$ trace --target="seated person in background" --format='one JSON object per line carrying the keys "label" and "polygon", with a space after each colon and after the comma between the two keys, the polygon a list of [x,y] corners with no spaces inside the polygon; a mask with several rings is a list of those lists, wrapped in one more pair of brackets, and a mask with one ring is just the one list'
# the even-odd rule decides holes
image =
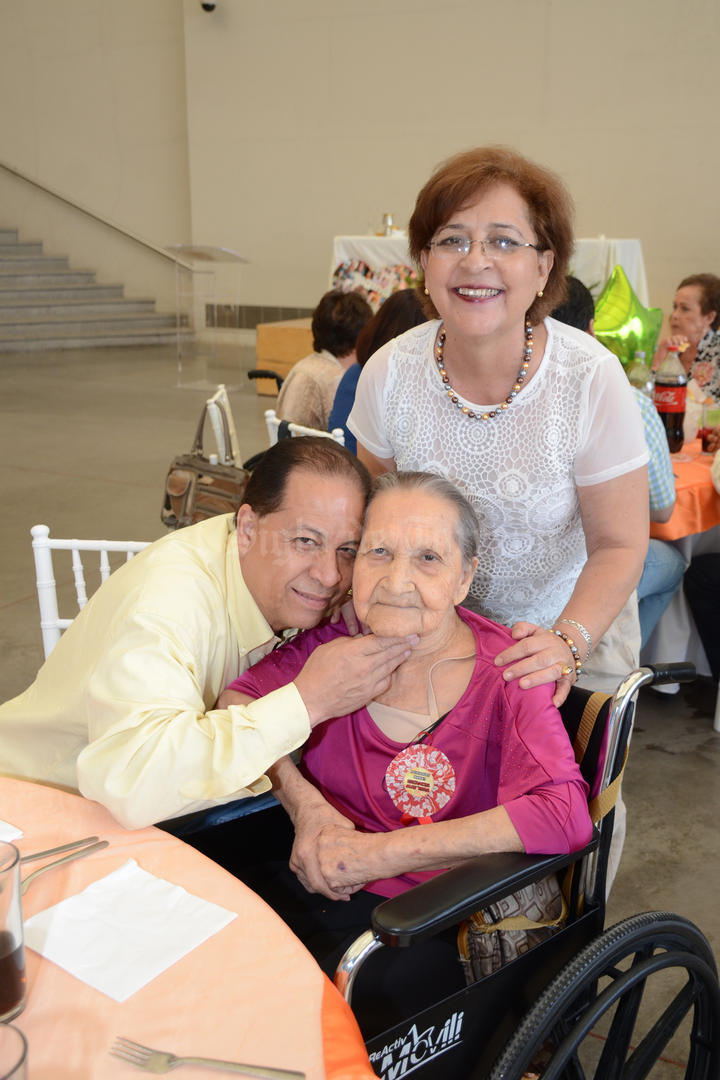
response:
{"label": "seated person in background", "polygon": [[355,346],[358,335],[373,313],[369,303],[360,293],[331,290],[322,297],[312,316],[313,352],[293,366],[284,381],[278,397],[276,409],[278,416],[282,419],[322,431],[327,430],[328,419],[338,384],[343,373],[355,360]]}
{"label": "seated person in background", "polygon": [[[650,539],[641,578],[637,587],[638,605],[641,633],[641,647],[646,644],[682,580],[686,565],[684,557],[673,545],[658,539]],[[662,523],[670,520],[676,499],[672,466],[665,431],[652,401],[641,390],[634,389],[642,416],[646,443],[650,454],[648,466],[650,513],[650,521]],[[554,318],[585,331],[594,336],[594,304],[591,293],[579,279],[568,276],[568,300],[553,312]]]}
{"label": "seated person in background", "polygon": [[371,355],[387,342],[415,326],[427,321],[416,289],[401,289],[390,295],[360,333],[355,348],[356,362],[350,365],[343,375],[338,386],[328,423],[328,432],[340,427],[345,431],[345,446],[355,454],[358,441],[347,427],[347,420],[354,403],[356,389],[361,370]]}
{"label": "seated person in background", "polygon": [[109,576],[66,631],[27,691],[0,707],[0,768],[3,773],[77,790],[104,805],[126,828],[138,827],[268,790],[267,767],[305,742],[313,725],[345,709],[349,686],[359,684],[355,708],[383,686],[391,668],[407,651],[406,643],[385,648],[377,638],[344,638],[330,668],[344,671],[343,688],[335,686],[319,656],[299,673],[296,683],[249,707],[215,708],[222,687],[270,651],[285,627],[313,627],[344,598],[349,585],[370,478],[355,456],[326,437],[282,440],[268,451],[251,476],[239,514],[219,516],[162,537]]}
{"label": "seated person in background", "polygon": [[710,273],[699,273],[685,278],[680,282],[674,298],[672,312],[669,319],[670,335],[659,342],[652,363],[653,370],[657,370],[665,359],[670,345],[676,345],[681,349],[680,358],[690,381],[689,390],[693,400],[701,401],[709,396],[716,404],[720,404],[720,278]]}
{"label": "seated person in background", "polygon": [[[426,473],[389,473],[375,480],[353,576],[353,601],[359,619],[373,637],[419,635],[418,644],[363,707],[345,711],[310,735],[299,769],[286,757],[271,770],[275,794],[290,816],[295,832],[290,862],[235,871],[279,911],[318,959],[332,969],[337,951],[368,926],[368,916],[380,898],[393,896],[445,869],[484,852],[563,853],[581,848],[591,837],[586,790],[558,710],[552,705],[553,683],[523,690],[516,681],[505,682],[494,657],[512,641],[508,630],[458,605],[465,595],[477,563],[475,552],[482,541],[475,511],[457,488],[441,477]],[[310,656],[322,654],[347,633],[342,622],[302,633],[236,680],[220,698],[220,707],[248,703],[295,679]]]}

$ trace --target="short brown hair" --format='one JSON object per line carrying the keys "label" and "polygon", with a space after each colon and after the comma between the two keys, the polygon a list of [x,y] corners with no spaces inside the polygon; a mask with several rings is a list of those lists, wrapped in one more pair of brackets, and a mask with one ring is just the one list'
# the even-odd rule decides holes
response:
{"label": "short brown hair", "polygon": [[357,292],[346,292],[336,289],[325,293],[312,314],[311,326],[313,337],[313,347],[316,352],[328,351],[335,357],[344,357],[353,351],[359,333],[373,315],[372,308],[364,296]]}
{"label": "short brown hair", "polygon": [[682,279],[678,287],[695,286],[699,287],[701,295],[700,302],[700,308],[703,315],[715,310],[716,315],[710,328],[717,330],[720,326],[720,278],[710,273],[699,273]]}
{"label": "short brown hair", "polygon": [[[408,227],[410,254],[419,266],[421,255],[439,228],[446,223],[452,214],[496,184],[510,184],[528,204],[530,218],[540,249],[553,251],[554,261],[542,297],[536,298],[527,313],[529,321],[535,325],[565,299],[567,270],[573,249],[573,205],[571,197],[563,182],[557,175],[527,159],[515,151],[501,146],[490,146],[469,150],[453,156],[438,167],[420,192]],[[424,297],[424,308],[429,317],[438,317],[429,297]]]}
{"label": "short brown hair", "polygon": [[372,480],[367,470],[357,457],[330,437],[316,436],[301,436],[281,439],[264,453],[252,472],[243,497],[243,502],[247,504],[261,517],[279,510],[282,504],[288,479],[294,469],[303,469],[322,476],[345,476],[355,481],[367,502]]}

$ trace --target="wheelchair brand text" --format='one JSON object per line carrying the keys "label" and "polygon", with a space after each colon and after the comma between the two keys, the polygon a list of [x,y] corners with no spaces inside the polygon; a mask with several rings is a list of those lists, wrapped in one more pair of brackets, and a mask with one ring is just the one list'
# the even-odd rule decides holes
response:
{"label": "wheelchair brand text", "polygon": [[417,1068],[425,1065],[432,1059],[456,1047],[461,1041],[461,1032],[464,1012],[454,1012],[440,1028],[435,1024],[420,1032],[414,1023],[405,1036],[398,1037],[392,1044],[370,1054],[370,1059],[374,1066],[379,1062],[381,1080],[392,1080],[409,1075]]}

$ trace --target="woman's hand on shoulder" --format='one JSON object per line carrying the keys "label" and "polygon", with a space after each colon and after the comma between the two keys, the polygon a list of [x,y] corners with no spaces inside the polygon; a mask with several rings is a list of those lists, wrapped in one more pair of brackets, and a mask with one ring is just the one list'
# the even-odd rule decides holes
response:
{"label": "woman's hand on shoulder", "polygon": [[502,676],[506,682],[517,680],[523,690],[549,683],[556,683],[553,703],[557,708],[564,702],[576,678],[573,656],[567,644],[551,630],[526,622],[518,622],[513,625],[510,632],[516,643],[497,655],[495,659],[496,666],[508,665]]}

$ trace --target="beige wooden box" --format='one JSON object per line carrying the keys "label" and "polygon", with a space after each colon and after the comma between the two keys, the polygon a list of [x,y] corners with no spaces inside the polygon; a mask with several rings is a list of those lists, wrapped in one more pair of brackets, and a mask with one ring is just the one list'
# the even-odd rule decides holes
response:
{"label": "beige wooden box", "polygon": [[[307,317],[270,323],[262,323],[257,325],[256,353],[257,367],[275,371],[284,379],[294,364],[313,351],[311,319]],[[277,396],[277,387],[273,380],[258,378],[255,382],[258,395]]]}

